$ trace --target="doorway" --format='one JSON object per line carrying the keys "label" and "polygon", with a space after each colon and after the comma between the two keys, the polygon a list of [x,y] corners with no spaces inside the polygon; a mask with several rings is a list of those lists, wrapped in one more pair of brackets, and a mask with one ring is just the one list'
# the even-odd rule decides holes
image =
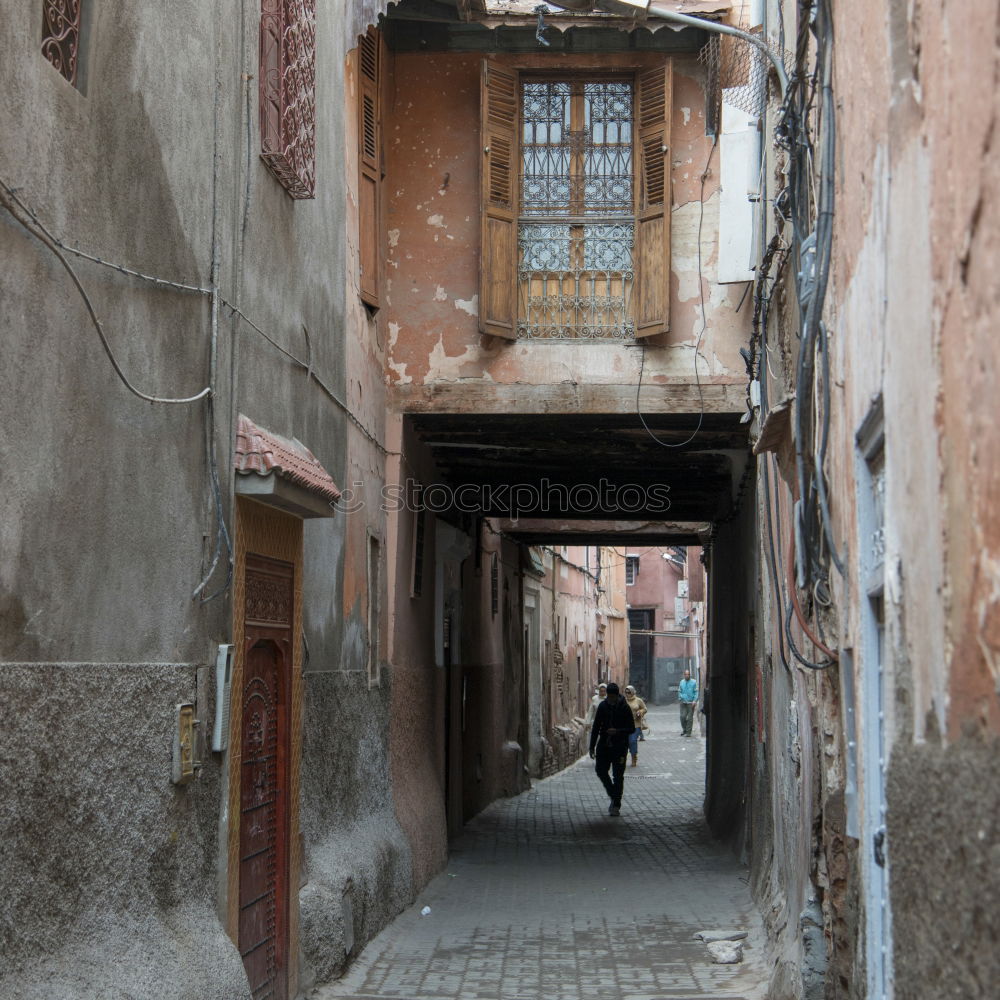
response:
{"label": "doorway", "polygon": [[246,584],[244,634],[245,659],[241,692],[239,867],[239,916],[238,945],[254,996],[266,995],[288,1000],[289,825],[289,731],[291,616],[294,598],[293,579],[294,568],[291,564],[249,553],[246,558]]}
{"label": "doorway", "polygon": [[286,1000],[298,993],[298,895],[302,858],[297,787],[301,764],[303,681],[301,664],[303,532],[301,519],[247,498],[237,496],[231,633],[235,643],[232,679],[226,807],[226,920],[228,933],[240,952],[253,996]]}
{"label": "doorway", "polygon": [[637,632],[651,633],[654,628],[654,609],[628,609],[629,633],[629,667],[628,682],[641,692],[645,692],[646,700],[652,702],[654,698],[653,683],[653,637],[648,634],[633,634]]}

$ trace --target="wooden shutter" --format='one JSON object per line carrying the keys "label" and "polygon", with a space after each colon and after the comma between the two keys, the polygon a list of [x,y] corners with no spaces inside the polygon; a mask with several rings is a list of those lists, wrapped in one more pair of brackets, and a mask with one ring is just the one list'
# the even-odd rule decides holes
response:
{"label": "wooden shutter", "polygon": [[643,337],[666,332],[669,328],[670,281],[671,161],[672,64],[668,59],[664,66],[642,72],[638,78],[637,99],[639,178],[636,220],[636,247],[638,294],[636,337]]}
{"label": "wooden shutter", "polygon": [[380,209],[381,155],[380,74],[382,58],[381,34],[375,29],[370,27],[359,40],[358,53],[358,136],[359,158],[358,188],[360,292],[363,301],[374,307],[379,307],[380,277],[381,216]]}
{"label": "wooden shutter", "polygon": [[479,315],[481,332],[510,339],[517,339],[516,259],[517,255],[517,122],[518,112],[517,73],[483,61],[481,82],[481,131],[482,137],[481,206],[482,219]]}

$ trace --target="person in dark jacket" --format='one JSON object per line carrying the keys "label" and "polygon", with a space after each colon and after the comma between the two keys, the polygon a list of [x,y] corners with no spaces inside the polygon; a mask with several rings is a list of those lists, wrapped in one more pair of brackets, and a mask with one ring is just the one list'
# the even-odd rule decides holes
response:
{"label": "person in dark jacket", "polygon": [[[620,816],[626,760],[628,752],[628,738],[635,728],[633,713],[625,699],[620,697],[618,684],[613,682],[608,684],[606,699],[598,706],[591,732],[589,753],[591,758],[596,760],[595,770],[611,800],[608,811],[611,816]],[[613,782],[609,777],[609,768],[612,772]]]}

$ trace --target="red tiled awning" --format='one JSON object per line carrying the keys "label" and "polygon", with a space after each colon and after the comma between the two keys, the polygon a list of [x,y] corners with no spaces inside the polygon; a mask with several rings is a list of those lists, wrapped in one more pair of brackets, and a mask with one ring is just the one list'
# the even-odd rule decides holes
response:
{"label": "red tiled awning", "polygon": [[234,467],[238,476],[278,477],[288,481],[331,504],[339,500],[341,493],[329,474],[311,452],[298,441],[290,440],[260,427],[244,415],[238,415]]}

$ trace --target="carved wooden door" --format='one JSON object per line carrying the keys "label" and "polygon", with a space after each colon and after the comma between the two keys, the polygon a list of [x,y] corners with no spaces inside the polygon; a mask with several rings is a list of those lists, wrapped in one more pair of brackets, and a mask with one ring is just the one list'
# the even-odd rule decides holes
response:
{"label": "carved wooden door", "polygon": [[239,948],[247,972],[254,1000],[287,1000],[288,912],[288,734],[293,600],[293,567],[289,564],[248,554],[246,567],[245,660],[242,693],[239,902]]}

